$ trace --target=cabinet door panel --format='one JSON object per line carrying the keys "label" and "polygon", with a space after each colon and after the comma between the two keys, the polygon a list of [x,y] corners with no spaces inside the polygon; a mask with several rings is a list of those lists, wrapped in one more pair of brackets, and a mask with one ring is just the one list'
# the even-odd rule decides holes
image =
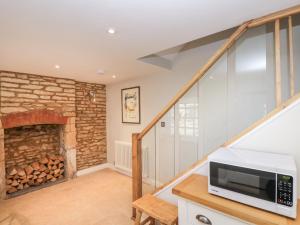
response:
{"label": "cabinet door panel", "polygon": [[188,223],[186,224],[193,225],[205,225],[205,224],[209,225],[209,223],[205,223],[201,222],[197,219],[197,216],[205,216],[211,223],[211,225],[248,225],[250,224],[240,220],[239,220],[230,216],[227,216],[223,214],[213,210],[207,208],[202,206],[191,203],[187,203],[187,217]]}

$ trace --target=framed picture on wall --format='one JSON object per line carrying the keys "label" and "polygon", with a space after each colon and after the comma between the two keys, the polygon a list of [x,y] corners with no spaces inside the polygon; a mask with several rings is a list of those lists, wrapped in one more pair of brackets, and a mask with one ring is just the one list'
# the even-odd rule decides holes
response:
{"label": "framed picture on wall", "polygon": [[121,90],[122,116],[122,123],[127,123],[140,124],[140,87],[138,86],[136,87],[126,88]]}

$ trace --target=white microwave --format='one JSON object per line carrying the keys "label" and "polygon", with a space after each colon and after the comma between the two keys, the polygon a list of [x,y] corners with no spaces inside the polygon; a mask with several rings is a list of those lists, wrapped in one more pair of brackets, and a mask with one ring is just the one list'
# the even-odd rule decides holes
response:
{"label": "white microwave", "polygon": [[246,150],[225,148],[222,148],[211,154],[208,158],[209,165],[208,188],[209,193],[223,197],[259,208],[289,217],[296,218],[297,206],[297,171],[295,161],[291,156],[286,155],[262,152]]}

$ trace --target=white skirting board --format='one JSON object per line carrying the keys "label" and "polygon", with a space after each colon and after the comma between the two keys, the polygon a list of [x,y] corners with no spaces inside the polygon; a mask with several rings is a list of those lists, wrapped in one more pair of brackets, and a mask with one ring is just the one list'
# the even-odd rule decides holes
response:
{"label": "white skirting board", "polygon": [[[104,169],[110,169],[127,176],[130,177],[132,177],[132,174],[130,170],[128,173],[128,171],[120,169],[119,168],[114,166],[114,165],[110,163],[106,163],[104,164],[103,164],[95,166],[85,169],[77,171],[76,175],[79,177],[82,176],[90,174]],[[144,176],[143,181],[143,183],[148,184],[155,187],[155,180],[150,178],[145,178]],[[161,183],[157,184],[156,185],[158,185],[159,186],[163,184]]]}
{"label": "white skirting board", "polygon": [[132,175],[130,170],[130,172],[122,170],[115,166],[111,163],[107,163],[99,165],[84,169],[77,171],[76,175],[78,176],[82,176],[90,174],[104,169],[110,169],[118,172],[122,174],[131,177]]}
{"label": "white skirting board", "polygon": [[113,169],[115,169],[113,164],[108,163],[104,163],[106,164],[103,164],[95,166],[81,170],[77,171],[76,175],[79,176],[87,175],[88,174],[98,171],[108,168],[115,170]]}

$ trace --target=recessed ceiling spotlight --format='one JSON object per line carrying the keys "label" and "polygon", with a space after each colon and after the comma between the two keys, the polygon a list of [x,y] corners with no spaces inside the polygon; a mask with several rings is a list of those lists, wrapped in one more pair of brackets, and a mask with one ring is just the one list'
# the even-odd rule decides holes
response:
{"label": "recessed ceiling spotlight", "polygon": [[99,75],[104,75],[104,73],[105,71],[101,69],[98,69],[96,73]]}
{"label": "recessed ceiling spotlight", "polygon": [[117,31],[113,28],[110,28],[106,31],[110,34],[115,34],[116,32]]}
{"label": "recessed ceiling spotlight", "polygon": [[112,78],[115,79],[116,79],[116,75],[112,75]]}
{"label": "recessed ceiling spotlight", "polygon": [[55,69],[60,69],[60,65],[57,64],[53,67],[55,67]]}

